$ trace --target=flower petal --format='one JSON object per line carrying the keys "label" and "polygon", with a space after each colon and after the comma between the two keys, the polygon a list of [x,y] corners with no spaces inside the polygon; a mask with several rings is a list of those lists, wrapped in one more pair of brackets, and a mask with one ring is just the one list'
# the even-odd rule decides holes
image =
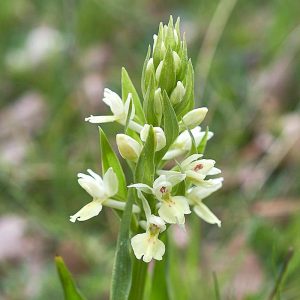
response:
{"label": "flower petal", "polygon": [[175,148],[168,150],[164,156],[163,156],[162,160],[170,160],[175,158],[185,153],[185,150],[181,148],[177,148],[173,147]]}
{"label": "flower petal", "polygon": [[118,117],[116,116],[95,116],[91,115],[90,117],[85,118],[85,121],[89,121],[88,122],[97,124],[113,122],[118,120]]}
{"label": "flower petal", "polygon": [[194,161],[198,159],[204,155],[200,154],[194,154],[192,155],[191,155],[182,161],[181,164],[180,164],[183,169],[184,169]]}
{"label": "flower petal", "polygon": [[115,195],[118,191],[118,179],[115,173],[112,168],[109,168],[104,175],[103,179],[104,187],[106,193],[108,197],[111,197]]}
{"label": "flower petal", "polygon": [[147,233],[138,234],[134,236],[131,240],[131,244],[135,255],[137,259],[141,259],[143,256],[143,261],[149,263],[152,259],[153,258],[157,260],[161,260],[165,252],[165,246],[163,242],[159,240],[156,236],[152,237],[146,232]]}
{"label": "flower petal", "polygon": [[221,173],[222,171],[219,169],[215,167],[212,168],[212,169],[208,171],[207,175],[217,175]]}
{"label": "flower petal", "polygon": [[168,175],[166,180],[170,182],[172,186],[175,186],[176,185],[182,181],[186,178],[186,174],[180,173],[181,172],[176,172],[176,175],[174,172],[172,175]]}
{"label": "flower petal", "polygon": [[183,224],[185,223],[185,219],[184,215],[187,214],[191,213],[188,202],[186,198],[182,196],[176,196],[172,197],[171,201],[162,201],[161,206],[158,211],[160,217],[166,222],[172,224]]}
{"label": "flower petal", "polygon": [[92,196],[94,198],[105,199],[106,197],[105,192],[102,185],[101,185],[93,178],[92,177],[87,175],[88,176],[84,177],[78,178],[78,182],[82,188],[86,190],[86,192]]}
{"label": "flower petal", "polygon": [[197,172],[190,170],[189,170],[185,172],[188,179],[189,179],[195,184],[202,183],[205,178],[205,175],[197,173]]}
{"label": "flower petal", "polygon": [[141,183],[136,183],[138,184],[134,184],[127,186],[130,188],[135,188],[145,193],[151,194],[153,193],[153,189],[149,186],[145,184]]}
{"label": "flower petal", "polygon": [[121,116],[123,113],[124,115],[124,105],[122,100],[118,94],[114,92],[107,88],[105,88],[104,91],[104,95],[103,102],[107,104],[110,108],[112,112],[115,116]]}
{"label": "flower petal", "polygon": [[100,175],[99,175],[90,169],[88,169],[87,172],[98,182],[102,185],[103,185],[103,181]]}
{"label": "flower petal", "polygon": [[93,217],[98,215],[101,211],[102,210],[102,206],[101,201],[95,200],[86,205],[75,214],[72,216],[70,216],[70,220],[71,222],[75,222],[76,220],[80,221],[84,221],[89,219]]}
{"label": "flower petal", "polygon": [[210,224],[217,224],[219,228],[220,226],[221,228],[221,222],[211,211],[205,204],[201,203],[197,204],[199,205],[194,206],[194,212],[201,218],[205,221]]}
{"label": "flower petal", "polygon": [[187,194],[188,198],[198,203],[199,202],[203,199],[207,197],[222,187],[222,184],[223,178],[218,178],[214,179],[208,180],[210,183],[210,185],[197,186],[189,190]]}

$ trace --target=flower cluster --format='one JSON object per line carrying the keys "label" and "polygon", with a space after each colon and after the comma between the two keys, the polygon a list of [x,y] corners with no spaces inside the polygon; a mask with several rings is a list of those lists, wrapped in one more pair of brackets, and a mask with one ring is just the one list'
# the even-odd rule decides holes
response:
{"label": "flower cluster", "polygon": [[[214,134],[207,129],[203,131],[199,125],[204,119],[208,111],[206,107],[194,109],[194,80],[192,63],[187,54],[186,42],[181,37],[179,29],[179,18],[174,26],[172,16],[168,25],[160,24],[158,35],[154,35],[154,44],[149,49],[144,65],[142,76],[142,87],[143,101],[141,101],[125,69],[122,72],[122,97],[109,89],[105,89],[103,101],[110,107],[112,115],[106,116],[89,116],[86,121],[99,124],[110,122],[117,122],[125,128],[124,133],[116,134],[116,142],[120,154],[128,163],[133,171],[139,168],[145,160],[150,160],[154,171],[146,169],[142,170],[145,176],[137,176],[137,170],[134,176],[135,182],[127,187],[135,190],[136,200],[132,210],[139,222],[139,228],[131,240],[132,249],[137,259],[143,259],[146,263],[153,259],[161,260],[165,251],[165,245],[159,238],[160,233],[166,230],[174,223],[184,227],[186,215],[192,211],[201,218],[208,223],[221,226],[221,222],[202,201],[221,187],[223,178],[215,176],[221,173],[220,169],[216,168],[214,160],[203,158],[203,152],[207,142]],[[69,219],[73,222],[86,220],[99,214],[103,206],[107,206],[117,209],[124,209],[126,202],[118,197],[118,192],[120,180],[119,174],[111,167],[106,170],[103,178],[88,169],[90,175],[78,174],[78,182],[94,199]]]}

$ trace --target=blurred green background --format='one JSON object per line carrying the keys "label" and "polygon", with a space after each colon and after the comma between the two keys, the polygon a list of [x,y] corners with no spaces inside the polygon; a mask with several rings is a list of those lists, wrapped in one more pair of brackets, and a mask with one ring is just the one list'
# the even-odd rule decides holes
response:
{"label": "blurred green background", "polygon": [[[188,0],[184,1],[84,0],[1,0],[0,7],[0,281],[0,299],[62,299],[63,295],[53,262],[54,254],[62,254],[87,299],[108,299],[111,271],[118,228],[118,219],[108,208],[101,215],[86,222],[71,224],[68,217],[90,200],[88,195],[77,185],[76,174],[90,168],[100,172],[100,158],[97,126],[83,122],[85,116],[109,113],[101,101],[104,86],[119,92],[121,67],[125,66],[140,92],[140,77],[146,50],[161,21],[167,22],[170,14],[181,17],[182,31],[186,32],[189,52],[196,70],[196,104],[209,107],[209,113],[204,123],[216,134],[206,149],[206,157],[215,159],[225,178],[224,188],[205,201],[223,222],[221,229],[205,224],[194,217],[188,221],[186,233],[175,227],[172,233],[175,237],[171,247],[171,281],[174,286],[174,299],[214,299],[213,271],[218,276],[222,299],[267,299],[291,247],[294,252],[277,299],[300,299],[300,116],[299,112],[300,86],[300,2],[296,0],[237,1],[233,0],[211,1]],[[121,129],[116,125],[104,127],[114,143],[114,133]]]}

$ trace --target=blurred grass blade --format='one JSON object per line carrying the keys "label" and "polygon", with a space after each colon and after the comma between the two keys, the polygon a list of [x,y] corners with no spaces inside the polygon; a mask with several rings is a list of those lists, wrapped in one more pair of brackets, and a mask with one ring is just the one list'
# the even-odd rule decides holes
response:
{"label": "blurred grass blade", "polygon": [[217,300],[221,300],[219,288],[219,285],[217,277],[216,272],[214,272],[212,273],[213,277],[214,287],[215,295],[215,299]]}
{"label": "blurred grass blade", "polygon": [[64,294],[64,299],[67,300],[84,300],[86,299],[81,293],[76,286],[71,274],[67,268],[61,256],[56,256],[55,259],[56,266],[62,286],[63,286]]}
{"label": "blurred grass blade", "polygon": [[[168,252],[167,250],[162,261],[155,261],[154,269],[152,279],[150,296],[148,300],[169,300],[170,298],[168,285],[169,277],[169,265]],[[164,233],[160,235],[160,239],[165,243],[166,249],[168,249],[167,234],[165,231]]]}
{"label": "blurred grass blade", "polygon": [[275,297],[279,294],[280,290],[284,277],[284,276],[286,273],[290,262],[294,254],[294,249],[292,248],[290,248],[287,253],[285,257],[277,279],[275,283],[274,287],[268,299],[269,300],[277,299]]}
{"label": "blurred grass blade", "polygon": [[121,165],[118,158],[110,145],[106,136],[102,129],[99,126],[100,144],[101,153],[102,165],[102,170],[103,174],[111,167],[112,167],[118,178],[119,187],[117,196],[119,196],[124,201],[127,197],[127,188],[125,176]]}
{"label": "blurred grass blade", "polygon": [[122,71],[122,95],[123,101],[126,101],[127,98],[129,93],[133,94],[132,95],[133,101],[135,108],[136,115],[139,121],[144,124],[146,122],[145,117],[140,99],[134,86],[125,68],[123,66]]}
{"label": "blurred grass blade", "polygon": [[132,272],[132,261],[130,253],[130,245],[129,241],[130,235],[130,228],[132,213],[132,208],[134,200],[134,193],[132,189],[128,192],[128,198],[126,204],[124,212],[122,217],[118,239],[113,269],[111,289],[110,300],[127,300],[129,295],[132,280],[131,276]]}

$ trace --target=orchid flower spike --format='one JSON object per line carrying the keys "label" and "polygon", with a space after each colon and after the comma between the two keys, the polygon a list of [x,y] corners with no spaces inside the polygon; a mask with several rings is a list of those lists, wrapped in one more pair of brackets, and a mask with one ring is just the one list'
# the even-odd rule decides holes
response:
{"label": "orchid flower spike", "polygon": [[128,127],[133,130],[139,133],[142,129],[142,126],[134,121],[133,121],[135,114],[135,109],[134,105],[132,101],[132,95],[133,94],[129,93],[127,99],[124,103],[118,94],[114,92],[107,88],[104,88],[104,95],[103,102],[109,106],[113,114],[109,116],[95,116],[91,115],[91,116],[84,119],[91,123],[106,123],[115,121],[119,123],[124,126],[125,126],[127,118],[130,105],[130,102],[132,102],[132,109],[130,114]]}
{"label": "orchid flower spike", "polygon": [[128,187],[133,187],[143,192],[153,194],[160,203],[158,211],[159,216],[167,223],[172,224],[176,223],[182,225],[185,223],[185,214],[189,214],[191,213],[187,199],[183,196],[171,196],[172,187],[185,179],[186,175],[175,171],[173,175],[168,177],[164,175],[159,176],[154,182],[152,187],[142,183],[134,184]]}
{"label": "orchid flower spike", "polygon": [[223,178],[215,178],[217,179],[212,179],[210,180],[211,184],[208,186],[198,186],[194,187],[189,190],[188,191],[186,196],[187,196],[189,202],[193,207],[194,212],[201,218],[205,221],[210,224],[217,224],[219,228],[220,226],[221,228],[221,222],[211,211],[202,201],[202,200],[210,195],[222,187]]}
{"label": "orchid flower spike", "polygon": [[[163,160],[169,160],[177,157],[184,154],[192,149],[192,139],[187,129],[180,134],[165,155],[164,154]],[[193,136],[195,141],[196,147],[198,147],[202,140],[205,135],[205,132],[201,131],[201,127],[197,126],[190,131]],[[208,133],[207,140],[211,139],[213,135],[213,133],[209,131]]]}
{"label": "orchid flower spike", "polygon": [[[125,202],[118,201],[110,198],[117,194],[118,188],[118,181],[117,177],[112,168],[109,168],[104,175],[103,179],[96,173],[89,169],[87,171],[90,175],[79,173],[78,176],[78,182],[82,188],[86,190],[88,194],[92,196],[93,200],[82,208],[77,213],[70,217],[70,222],[80,221],[84,221],[96,216],[101,212],[103,205],[111,207],[117,209],[123,210],[125,206]],[[133,212],[139,212],[139,207],[134,204]]]}
{"label": "orchid flower spike", "polygon": [[165,230],[166,228],[165,222],[159,217],[151,214],[151,210],[147,201],[140,191],[139,196],[142,200],[145,213],[147,221],[146,222],[146,231],[147,232],[135,235],[131,240],[131,244],[135,255],[137,259],[143,259],[143,261],[147,263],[151,261],[152,259],[161,260],[165,252],[165,246],[163,242],[158,239],[159,234]]}

